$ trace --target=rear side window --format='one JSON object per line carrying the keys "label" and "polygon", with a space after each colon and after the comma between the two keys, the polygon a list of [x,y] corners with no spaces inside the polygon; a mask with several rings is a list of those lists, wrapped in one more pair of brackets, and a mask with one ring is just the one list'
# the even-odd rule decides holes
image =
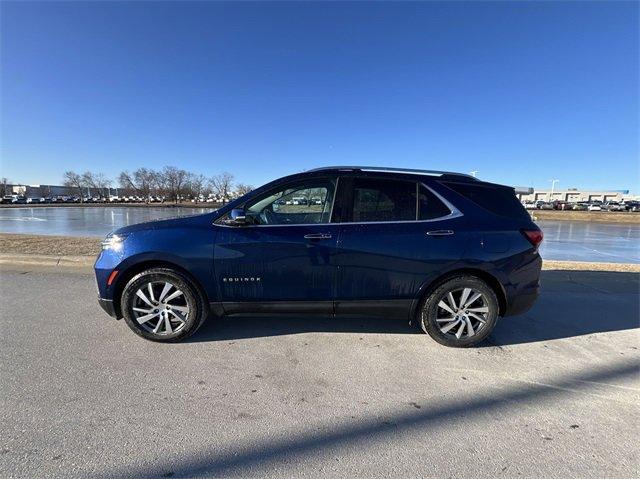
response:
{"label": "rear side window", "polygon": [[421,220],[426,220],[440,218],[451,214],[451,210],[434,194],[423,185],[419,184],[419,213],[418,218]]}
{"label": "rear side window", "polygon": [[448,187],[485,209],[497,215],[513,218],[522,219],[530,219],[529,215],[515,195],[514,189],[507,187],[496,185],[486,185],[471,183],[464,183],[442,182]]}
{"label": "rear side window", "polygon": [[416,187],[414,182],[380,179],[355,178],[353,189],[353,222],[408,221],[416,221]]}

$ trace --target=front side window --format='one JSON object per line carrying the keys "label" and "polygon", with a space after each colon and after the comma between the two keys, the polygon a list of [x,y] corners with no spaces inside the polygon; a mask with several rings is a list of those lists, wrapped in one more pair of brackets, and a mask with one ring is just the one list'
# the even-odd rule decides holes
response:
{"label": "front side window", "polygon": [[416,182],[379,179],[355,178],[353,188],[353,207],[352,222],[374,222],[407,221],[416,220],[417,203],[416,198]]}
{"label": "front side window", "polygon": [[312,179],[283,187],[277,190],[273,190],[268,193],[253,200],[245,205],[245,214],[249,223],[257,225],[288,225],[329,223],[335,190],[335,181],[331,179]]}

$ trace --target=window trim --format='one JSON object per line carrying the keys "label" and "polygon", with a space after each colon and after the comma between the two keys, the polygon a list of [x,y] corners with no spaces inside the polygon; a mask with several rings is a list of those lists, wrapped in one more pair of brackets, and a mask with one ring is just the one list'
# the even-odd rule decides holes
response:
{"label": "window trim", "polygon": [[[416,181],[417,192],[419,192],[419,186],[422,185],[439,199],[450,211],[449,215],[423,220],[416,219],[412,220],[383,221],[367,222],[333,222],[333,211],[337,199],[338,185],[342,176],[337,177],[326,177],[335,179],[336,185],[330,217],[330,221],[326,223],[287,224],[269,225],[251,225],[239,226],[227,225],[220,223],[213,223],[217,226],[229,228],[248,228],[271,227],[312,227],[314,226],[321,227],[329,225],[359,225],[382,224],[428,223],[452,219],[464,216],[464,214],[448,200],[439,193],[425,183],[420,181]],[[420,213],[417,209],[416,217]],[[420,201],[417,197],[416,202]]]}

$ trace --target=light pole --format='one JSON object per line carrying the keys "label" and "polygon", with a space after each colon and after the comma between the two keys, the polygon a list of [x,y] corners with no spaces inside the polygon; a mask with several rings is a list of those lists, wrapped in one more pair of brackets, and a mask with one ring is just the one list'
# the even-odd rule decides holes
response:
{"label": "light pole", "polygon": [[551,190],[549,196],[549,202],[553,201],[552,200],[552,197],[554,192],[554,188],[555,184],[559,182],[559,179],[553,179],[548,181],[552,182],[551,183]]}
{"label": "light pole", "polygon": [[477,172],[478,174],[478,170],[473,170],[475,171],[471,171],[470,173],[475,179]]}

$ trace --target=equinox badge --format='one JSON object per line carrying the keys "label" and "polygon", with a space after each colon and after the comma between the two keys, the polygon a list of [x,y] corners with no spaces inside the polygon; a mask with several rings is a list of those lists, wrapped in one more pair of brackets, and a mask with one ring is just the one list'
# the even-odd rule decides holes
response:
{"label": "equinox badge", "polygon": [[260,282],[262,278],[258,277],[224,277],[223,276],[222,281],[226,283],[245,282]]}

